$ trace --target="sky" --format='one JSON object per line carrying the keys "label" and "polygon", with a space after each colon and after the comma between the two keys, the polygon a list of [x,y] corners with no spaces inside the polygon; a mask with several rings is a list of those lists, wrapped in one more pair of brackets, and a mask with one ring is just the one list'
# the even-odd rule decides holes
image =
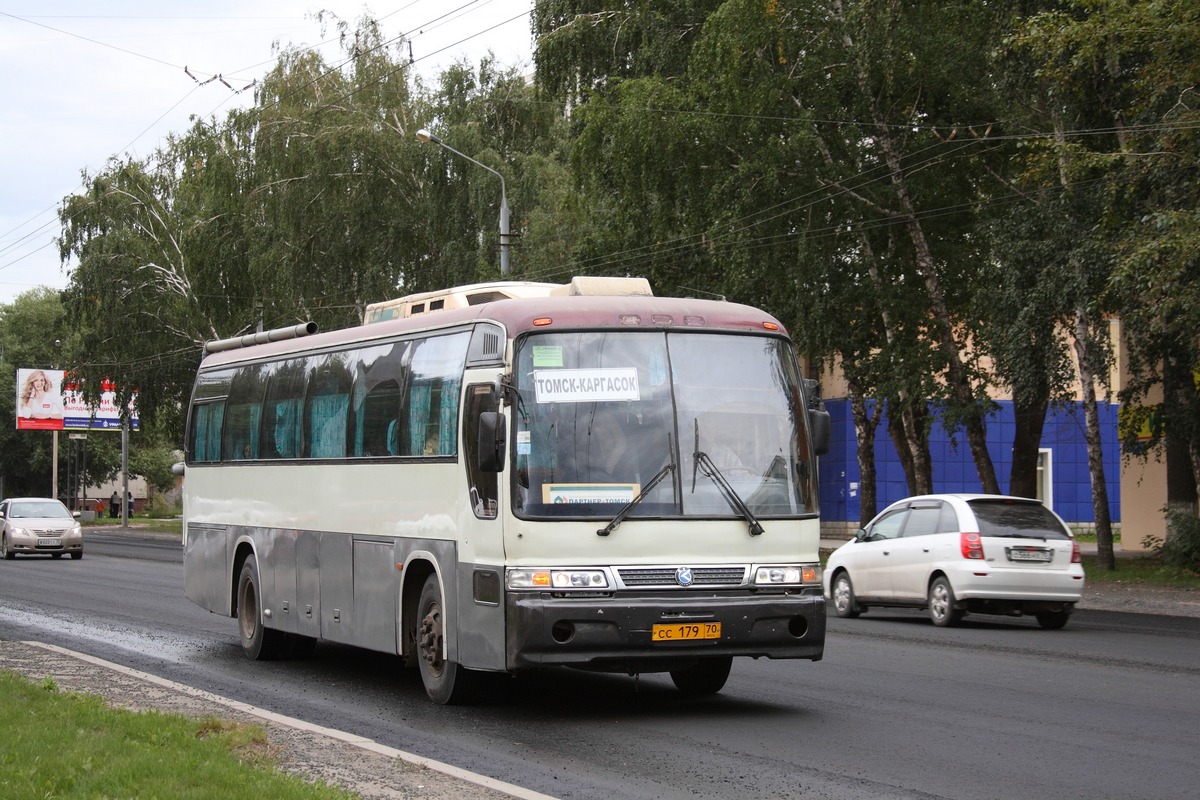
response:
{"label": "sky", "polygon": [[402,35],[411,43],[414,66],[429,79],[454,62],[466,59],[474,64],[490,50],[502,65],[532,71],[529,13],[533,0],[277,0],[212,0],[188,4],[164,0],[0,0],[0,304],[11,303],[18,295],[39,286],[65,288],[72,264],[61,265],[55,238],[62,232],[56,214],[63,198],[82,189],[82,172],[98,173],[111,157],[127,154],[142,159],[152,154],[168,133],[188,130],[191,116],[224,118],[229,109],[253,103],[253,89],[237,92],[270,70],[276,61],[274,45],[317,47],[329,63],[339,63],[341,54],[335,25],[320,26],[315,13],[326,9],[352,24],[366,14],[379,21],[385,41]]}

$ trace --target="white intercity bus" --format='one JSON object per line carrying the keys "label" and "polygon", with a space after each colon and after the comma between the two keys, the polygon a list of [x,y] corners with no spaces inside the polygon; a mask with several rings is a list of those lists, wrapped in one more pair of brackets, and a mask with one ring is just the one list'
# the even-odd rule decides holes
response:
{"label": "white intercity bus", "polygon": [[575,278],[570,284],[517,291],[499,298],[320,334],[309,324],[209,343],[195,382],[188,421],[184,489],[185,592],[189,599],[213,612],[237,618],[245,655],[262,660],[303,654],[320,639],[395,654],[418,667],[429,697],[437,703],[467,702],[481,674],[560,666],[629,673],[667,672],[681,691],[707,695],[723,688],[734,656],[820,660],[825,640],[815,459],[827,447],[829,424],[780,322],[761,310],[729,302],[654,297],[644,279]]}

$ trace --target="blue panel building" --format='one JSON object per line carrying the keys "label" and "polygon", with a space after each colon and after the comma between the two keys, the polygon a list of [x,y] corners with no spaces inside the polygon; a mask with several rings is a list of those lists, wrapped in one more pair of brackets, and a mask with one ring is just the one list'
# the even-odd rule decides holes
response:
{"label": "blue panel building", "polygon": [[[1082,402],[1053,407],[1047,417],[1041,445],[1044,492],[1049,494],[1049,504],[1068,524],[1094,524],[1090,476],[1088,470],[1084,411]],[[835,530],[854,530],[860,517],[861,478],[856,457],[856,436],[848,399],[827,399],[824,403],[831,416],[831,449],[820,461],[820,495],[823,524]],[[934,492],[981,492],[981,486],[965,435],[960,431],[952,437],[936,420],[930,434],[930,453],[933,464]],[[877,511],[909,494],[904,472],[888,432],[886,414],[876,433]],[[1099,403],[1105,475],[1113,523],[1120,522],[1120,451],[1117,435],[1117,404]],[[1006,491],[1012,460],[1011,447],[1015,426],[1012,401],[997,401],[1000,409],[987,420],[987,440],[1001,490]]]}

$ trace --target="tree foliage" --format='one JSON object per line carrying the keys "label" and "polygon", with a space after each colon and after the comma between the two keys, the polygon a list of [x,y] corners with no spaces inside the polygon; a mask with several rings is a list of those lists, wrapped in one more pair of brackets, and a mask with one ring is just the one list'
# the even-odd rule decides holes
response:
{"label": "tree foliage", "polygon": [[499,193],[474,166],[416,138],[417,128],[437,125],[447,141],[502,166],[515,151],[528,152],[554,117],[523,101],[531,90],[513,73],[495,69],[489,57],[476,72],[463,65],[446,72],[436,100],[411,78],[398,43],[385,43],[369,19],[353,31],[341,24],[346,60],[332,65],[306,49],[286,49],[256,90],[255,104],[222,120],[196,120],[190,130],[169,139],[149,160],[114,159],[96,175],[85,175],[85,190],[67,199],[61,211],[63,260],[75,262],[65,300],[84,354],[76,368],[88,378],[110,377],[126,392],[138,391],[141,411],[149,422],[161,421],[178,439],[190,386],[205,341],[312,320],[325,329],[357,323],[367,303],[406,293],[496,276]]}
{"label": "tree foliage", "polygon": [[[16,431],[15,381],[19,369],[69,369],[79,359],[81,339],[71,333],[71,325],[58,293],[45,289],[34,289],[20,295],[10,304],[0,305],[0,389],[11,401],[0,405],[0,482],[0,496],[53,496],[54,466],[53,433],[49,431]],[[86,440],[70,440],[60,432],[58,459],[58,494],[64,499],[81,496],[83,488],[68,485],[76,470],[86,466],[86,483],[91,486],[116,478],[121,467],[120,431],[92,431]]]}
{"label": "tree foliage", "polygon": [[[500,192],[495,176],[449,150],[417,141],[415,131],[426,126],[461,153],[504,174],[514,218],[514,278],[566,280],[572,273],[643,275],[665,294],[711,293],[761,306],[781,317],[816,364],[839,364],[852,388],[860,437],[873,437],[882,407],[914,490],[931,489],[935,477],[927,446],[934,412],[971,449],[984,489],[1000,489],[984,439],[996,387],[1010,391],[1018,419],[1009,489],[1030,493],[1045,411],[1068,395],[1074,365],[1088,386],[1106,374],[1105,318],[1118,314],[1126,327],[1134,379],[1125,400],[1146,407],[1188,454],[1191,482],[1200,478],[1198,150],[1200,8],[1184,0],[1099,0],[903,3],[892,0],[538,0],[533,12],[537,70],[534,84],[488,60],[452,66],[428,87],[409,72],[401,41],[384,42],[375,23],[339,24],[345,57],[334,64],[305,49],[283,49],[248,109],[193,123],[148,159],[114,158],[62,206],[62,254],[75,265],[64,300],[80,369],[141,391],[143,413],[175,437],[202,341],[309,319],[329,328],[355,323],[364,304],[387,296],[498,277]],[[1086,346],[1075,355],[1066,348],[1068,329]],[[1146,398],[1161,388],[1164,401],[1153,409]]]}
{"label": "tree foliage", "polygon": [[[1200,395],[1195,375],[1200,364],[1195,303],[1200,299],[1200,237],[1197,233],[1197,169],[1200,165],[1200,141],[1195,132],[1200,116],[1196,87],[1200,72],[1200,9],[1188,2],[1120,2],[1092,0],[1067,3],[1027,18],[1012,40],[1036,96],[1035,114],[1053,129],[1053,137],[1029,149],[1024,161],[1031,185],[1055,188],[1056,201],[1042,204],[1065,232],[1054,240],[1068,279],[1062,293],[1075,307],[1077,340],[1080,368],[1086,399],[1091,375],[1103,369],[1104,336],[1096,333],[1103,313],[1118,316],[1122,322],[1129,379],[1123,394],[1127,451],[1145,454],[1166,444],[1168,469],[1168,503],[1195,503],[1200,472]],[[1098,526],[1108,519],[1100,505],[1102,467],[1091,453]],[[1136,441],[1143,422],[1156,421],[1150,447]],[[1112,568],[1111,543],[1100,530],[1100,561]],[[1187,474],[1184,492],[1174,475]],[[1095,439],[1094,423],[1089,417],[1088,436]]]}

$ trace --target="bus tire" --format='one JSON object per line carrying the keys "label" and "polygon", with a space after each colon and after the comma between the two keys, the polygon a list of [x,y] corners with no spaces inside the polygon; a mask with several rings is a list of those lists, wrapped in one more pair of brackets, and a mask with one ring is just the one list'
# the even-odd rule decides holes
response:
{"label": "bus tire", "polygon": [[246,558],[239,575],[237,591],[237,615],[243,651],[250,660],[274,660],[282,654],[286,644],[286,636],[283,632],[267,628],[263,625],[260,584],[255,556],[251,555]]}
{"label": "bus tire", "polygon": [[694,696],[714,694],[720,691],[725,684],[730,673],[732,662],[732,656],[701,657],[696,664],[690,667],[671,671],[670,675],[678,690],[685,694]]}
{"label": "bus tire", "polygon": [[465,703],[471,698],[475,676],[468,670],[444,657],[445,620],[442,596],[437,574],[430,574],[423,585],[418,605],[416,638],[418,667],[426,691],[431,700],[438,704],[453,705]]}

